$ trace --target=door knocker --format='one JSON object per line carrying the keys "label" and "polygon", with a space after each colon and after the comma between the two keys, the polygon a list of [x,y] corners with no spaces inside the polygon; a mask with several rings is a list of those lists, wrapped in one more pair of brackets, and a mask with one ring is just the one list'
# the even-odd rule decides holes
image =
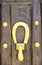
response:
{"label": "door knocker", "polygon": [[[25,44],[27,44],[29,39],[29,27],[26,23],[22,22],[18,22],[13,26],[12,31],[12,35],[14,42],[16,45],[16,50],[18,50],[18,59],[19,61],[23,61],[24,57],[23,50],[25,50]],[[16,39],[16,31],[19,26],[20,26],[24,27],[25,31],[25,35],[24,42],[19,44]]]}

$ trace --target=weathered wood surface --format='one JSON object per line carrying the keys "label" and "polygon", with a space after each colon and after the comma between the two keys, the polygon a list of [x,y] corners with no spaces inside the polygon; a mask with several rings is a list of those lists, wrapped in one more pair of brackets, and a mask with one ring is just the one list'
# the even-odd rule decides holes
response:
{"label": "weathered wood surface", "polygon": [[[11,23],[12,27],[11,25],[12,28],[14,24],[17,22],[21,22],[19,21],[27,23],[29,26],[30,32],[30,36],[28,44],[27,44],[25,49],[24,54],[25,57],[23,62],[19,62],[17,57],[18,53],[16,50],[15,45],[12,38],[12,65],[31,65],[31,6],[29,5],[20,5],[16,6],[11,6]],[[17,35],[16,33],[17,37],[17,41],[19,42],[23,42],[24,36],[25,35],[24,32],[25,34],[24,29],[23,27],[19,27],[17,30]]]}
{"label": "weathered wood surface", "polygon": [[[33,17],[32,26],[33,31],[32,29],[32,52],[33,56],[32,54],[33,58],[32,60],[33,64],[31,65],[41,65],[41,60],[42,62],[41,57],[41,13],[40,9],[41,11],[40,6],[40,1],[38,0],[33,0],[33,11],[32,9],[33,13]],[[38,42],[40,43],[40,47],[38,48],[35,47],[35,43]],[[39,21],[39,25],[37,26],[35,25],[35,21]]]}
{"label": "weathered wood surface", "polygon": [[[5,2],[33,2],[33,0],[0,0],[0,3]],[[39,1],[42,3],[42,0]]]}
{"label": "weathered wood surface", "polygon": [[[2,3],[2,24],[5,20],[8,24],[8,25],[5,29],[2,25],[1,22],[0,23],[1,26],[0,27],[3,27],[0,29],[1,33],[0,31],[0,36],[1,38],[0,39],[0,44],[1,42],[0,47],[1,45],[0,49],[1,47],[0,53],[1,51],[1,60],[2,64],[0,65],[42,65],[42,61],[41,63],[42,59],[42,50],[41,37],[41,23],[42,25],[41,20],[41,13],[42,11],[39,10],[41,10],[40,7],[40,1],[38,0],[33,0],[32,6],[33,8],[32,10],[31,7],[31,5],[11,5],[11,6],[7,3]],[[28,24],[30,29],[30,36],[28,44],[27,44],[25,49],[24,54],[25,57],[23,62],[19,62],[17,57],[18,51],[16,51],[16,49],[15,45],[13,41],[13,39],[11,35],[13,25],[17,22],[19,22],[20,21],[24,22]],[[19,42],[23,42],[25,33],[24,30],[24,28],[23,27],[19,27],[17,30],[17,41]],[[8,45],[8,48],[6,49],[3,48],[3,45],[5,41]],[[35,43],[38,42],[40,43],[40,47],[38,48],[35,47]],[[35,20],[38,20],[39,21],[39,25],[37,26],[35,26]],[[31,9],[33,15],[32,20],[34,21],[31,21]],[[18,0],[17,1],[15,0],[15,2],[20,1]],[[9,2],[11,1],[9,1],[7,0],[8,3]],[[5,1],[6,1],[6,0],[3,0]]]}
{"label": "weathered wood surface", "polygon": [[[5,22],[9,23],[8,24],[8,26],[7,27],[3,27],[3,24],[2,26],[2,30],[1,28],[2,32],[1,45],[1,58],[2,64],[0,65],[11,65],[11,33],[10,20],[10,8],[8,3],[2,3],[2,23]],[[5,49],[4,47],[3,49],[3,44],[6,42],[8,46],[9,47]]]}
{"label": "weathered wood surface", "polygon": [[[29,2],[33,2],[33,0],[0,0],[0,2],[27,2],[25,1]],[[42,0],[40,0],[41,1],[42,3]]]}
{"label": "weathered wood surface", "polygon": [[[41,5],[41,33],[42,31],[42,3]],[[42,41],[42,32],[41,34],[41,43]],[[42,50],[42,42],[41,44],[41,50]],[[41,57],[42,56],[42,52],[42,51],[41,51]],[[42,61],[42,57],[41,58],[41,62]],[[41,64],[42,64],[42,63],[41,63]]]}
{"label": "weathered wood surface", "polygon": [[2,0],[2,2],[28,2],[26,1],[30,2],[33,0]]}
{"label": "weathered wood surface", "polygon": [[1,4],[0,7],[0,65],[1,65],[1,32],[2,34],[1,30],[2,26],[1,25]]}

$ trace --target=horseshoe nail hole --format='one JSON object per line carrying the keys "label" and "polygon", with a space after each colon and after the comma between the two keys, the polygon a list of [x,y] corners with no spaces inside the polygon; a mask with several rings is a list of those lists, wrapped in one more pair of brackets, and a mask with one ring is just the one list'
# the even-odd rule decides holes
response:
{"label": "horseshoe nail hole", "polygon": [[8,47],[7,43],[4,43],[3,46],[3,48],[7,48]]}
{"label": "horseshoe nail hole", "polygon": [[35,45],[35,47],[38,47],[36,48],[40,47],[40,43],[38,42],[36,42]]}
{"label": "horseshoe nail hole", "polygon": [[35,21],[35,25],[38,26],[39,25],[39,21]]}
{"label": "horseshoe nail hole", "polygon": [[3,22],[3,27],[7,27],[8,25],[8,23],[7,22]]}

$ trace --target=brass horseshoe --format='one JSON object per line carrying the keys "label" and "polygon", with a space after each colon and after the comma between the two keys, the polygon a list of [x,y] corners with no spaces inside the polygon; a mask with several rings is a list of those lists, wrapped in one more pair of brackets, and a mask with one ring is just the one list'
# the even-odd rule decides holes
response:
{"label": "brass horseshoe", "polygon": [[[16,50],[18,50],[18,59],[19,61],[23,61],[24,57],[23,52],[22,52],[25,48],[25,44],[27,44],[29,39],[29,27],[26,23],[22,22],[17,22],[13,27],[12,31],[12,35],[14,42],[16,45]],[[19,44],[18,42],[17,44],[16,35],[16,31],[19,26],[21,26],[25,28],[25,35],[24,42]]]}

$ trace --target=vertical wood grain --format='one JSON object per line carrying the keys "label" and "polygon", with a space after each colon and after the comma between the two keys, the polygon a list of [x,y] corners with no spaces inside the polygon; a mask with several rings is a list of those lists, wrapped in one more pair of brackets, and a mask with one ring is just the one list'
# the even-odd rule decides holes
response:
{"label": "vertical wood grain", "polygon": [[[33,64],[31,65],[41,65],[41,16],[40,5],[40,1],[38,0],[33,0],[33,9],[32,13],[33,11],[33,15],[32,28],[32,55],[33,53],[32,57],[33,56],[32,60]],[[38,42],[40,43],[40,47],[38,48],[35,47],[35,43]],[[37,26],[35,25],[35,21],[39,21],[39,25]]]}
{"label": "vertical wood grain", "polygon": [[[29,5],[19,5],[21,6],[17,5],[19,6],[11,6],[11,23],[12,27],[11,25],[12,28],[14,24],[21,21],[22,22],[28,23],[27,24],[29,27],[30,31],[30,35],[28,44],[26,46],[24,53],[24,61],[22,62],[18,61],[17,55],[18,53],[18,51],[16,51],[15,44],[13,41],[13,38],[12,41],[12,65],[31,65],[31,45],[30,47],[31,43],[31,6]],[[17,27],[17,35],[16,33],[17,37],[17,41],[19,42],[23,42],[24,36],[25,35],[24,28],[23,27],[19,27],[18,29]],[[28,34],[27,33],[27,35],[28,35]]]}
{"label": "vertical wood grain", "polygon": [[1,65],[1,32],[2,34],[1,30],[2,26],[1,25],[1,12],[2,14],[1,9],[2,8],[0,3],[0,65]]}
{"label": "vertical wood grain", "polygon": [[[2,26],[2,30],[1,28],[2,31],[2,35],[1,44],[1,55],[2,65],[11,65],[11,33],[10,20],[10,8],[8,3],[2,3],[2,23],[2,25],[4,21],[5,23],[6,21],[8,25],[6,26],[8,27],[3,27],[3,25]],[[8,46],[6,49],[2,47],[4,46],[2,45],[6,42]]]}
{"label": "vertical wood grain", "polygon": [[[42,31],[42,3],[41,5],[41,33]],[[41,43],[42,41],[42,37],[41,38]],[[42,62],[42,57],[41,60]],[[40,35],[42,36],[42,34]],[[40,49],[42,50],[42,48]],[[42,53],[42,51],[40,52]],[[41,45],[42,47],[42,44]],[[42,63],[41,62],[41,64],[42,64]],[[42,55],[42,54],[41,54],[41,55]]]}

